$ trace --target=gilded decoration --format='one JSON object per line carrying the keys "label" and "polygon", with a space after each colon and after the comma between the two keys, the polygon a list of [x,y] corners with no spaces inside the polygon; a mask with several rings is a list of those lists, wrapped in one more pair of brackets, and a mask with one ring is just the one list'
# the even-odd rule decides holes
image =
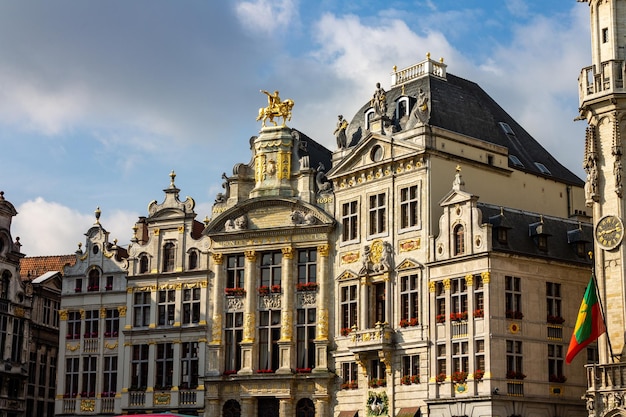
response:
{"label": "gilded decoration", "polygon": [[67,345],[66,343],[66,349],[72,352],[73,352],[79,349],[80,348],[80,344],[78,343],[73,345],[68,343]]}
{"label": "gilded decoration", "polygon": [[318,245],[317,250],[318,248],[319,255],[323,257],[327,257],[329,256],[330,246],[327,244],[321,244],[323,245]]}
{"label": "gilded decoration", "polygon": [[434,293],[436,290],[436,283],[433,281],[429,281],[428,286],[429,288],[429,292]]}
{"label": "gilded decoration", "polygon": [[59,317],[61,321],[64,321],[68,319],[68,310],[64,309],[63,310],[59,310]]}
{"label": "gilded decoration", "polygon": [[169,405],[171,400],[171,393],[155,393],[154,396],[154,405]]}
{"label": "gilded decoration", "polygon": [[412,261],[408,259],[404,260],[397,268],[399,270],[413,269],[419,266],[419,265]]}
{"label": "gilded decoration", "polygon": [[283,247],[285,248],[281,248],[282,255],[287,259],[293,259],[294,255],[294,249],[291,247]]}
{"label": "gilded decoration", "polygon": [[465,276],[465,280],[468,287],[474,286],[473,285],[474,276],[471,274],[469,274]]}
{"label": "gilded decoration", "polygon": [[114,343],[108,343],[108,342],[103,345],[107,348],[107,349],[112,350],[116,349],[118,347],[118,343],[117,341]]}
{"label": "gilded decoration", "polygon": [[380,351],[378,352],[379,358],[385,365],[386,369],[386,373],[391,376],[392,370],[392,363],[391,352],[389,351]]}
{"label": "gilded decoration", "polygon": [[254,342],[255,328],[255,313],[251,312],[247,312],[249,313],[245,313],[244,319],[244,323],[243,338],[242,342],[249,343]]}
{"label": "gilded decoration", "polygon": [[421,245],[421,240],[422,239],[419,238],[415,239],[410,239],[402,241],[399,242],[399,248],[400,252],[407,252],[415,250],[420,249]]}
{"label": "gilded decoration", "polygon": [[116,309],[118,309],[120,317],[126,317],[127,307],[125,306],[120,306]]}
{"label": "gilded decoration", "polygon": [[256,261],[257,255],[255,251],[253,250],[249,250],[244,252],[247,261],[253,262]]}
{"label": "gilded decoration", "polygon": [[213,317],[212,336],[212,344],[221,344],[221,336],[222,320],[222,316],[221,314],[217,314]]}
{"label": "gilded decoration", "polygon": [[264,154],[257,154],[255,157],[255,182],[259,183],[265,180],[266,164],[266,155]]}
{"label": "gilded decoration", "polygon": [[79,311],[81,318],[82,319],[84,320],[86,316],[86,311],[84,309],[80,309]]}
{"label": "gilded decoration", "polygon": [[363,255],[362,257],[363,267],[361,271],[362,274],[372,270],[375,273],[386,272],[390,270],[390,266],[392,250],[391,244],[378,239],[373,241],[371,245],[365,245],[363,249]]}
{"label": "gilded decoration", "polygon": [[359,277],[357,275],[349,271],[345,271],[337,278],[340,280],[346,280],[355,278]]}
{"label": "gilded decoration", "polygon": [[447,278],[442,281],[445,289],[445,291],[448,291],[449,293],[451,286],[451,280],[448,278]]}
{"label": "gilded decoration", "polygon": [[218,265],[222,265],[224,261],[224,255],[221,253],[214,253],[213,255],[212,253],[212,258],[215,264]]}
{"label": "gilded decoration", "polygon": [[20,307],[16,307],[15,306],[14,311],[15,316],[20,317],[24,317],[25,313],[25,312],[24,308]]}
{"label": "gilded decoration", "polygon": [[100,310],[100,318],[101,318],[105,319],[106,317],[106,309],[105,307],[101,307]]}
{"label": "gilded decoration", "polygon": [[483,284],[488,284],[490,281],[490,272],[482,272],[481,275],[481,279],[482,277]]}
{"label": "gilded decoration", "polygon": [[266,121],[269,120],[274,126],[278,126],[277,122],[273,121],[275,117],[279,117],[283,119],[282,127],[286,126],[287,121],[291,120],[291,112],[295,103],[292,99],[281,100],[278,89],[272,93],[265,90],[259,90],[268,97],[268,106],[264,108],[260,108],[258,114],[256,121],[262,120],[262,127],[266,127]]}
{"label": "gilded decoration", "polygon": [[278,179],[290,179],[291,163],[291,152],[278,151]]}
{"label": "gilded decoration", "polygon": [[181,234],[183,234],[185,230],[185,229],[184,225],[180,225],[182,226],[178,226],[178,232]]}
{"label": "gilded decoration", "polygon": [[159,228],[155,228],[153,231],[154,236],[159,236],[160,234],[160,230]]}
{"label": "gilded decoration", "polygon": [[80,403],[80,408],[81,412],[94,412],[95,410],[95,400],[91,399],[82,399]]}
{"label": "gilded decoration", "polygon": [[329,313],[327,309],[319,309],[317,326],[318,334],[315,340],[328,340],[328,319]]}
{"label": "gilded decoration", "polygon": [[293,315],[292,311],[283,311],[282,313],[281,334],[280,341],[292,341],[293,335],[293,330],[292,326],[293,322]]}
{"label": "gilded decoration", "polygon": [[347,252],[341,256],[341,263],[344,264],[348,264],[353,263],[359,260],[360,256],[361,255],[357,252]]}

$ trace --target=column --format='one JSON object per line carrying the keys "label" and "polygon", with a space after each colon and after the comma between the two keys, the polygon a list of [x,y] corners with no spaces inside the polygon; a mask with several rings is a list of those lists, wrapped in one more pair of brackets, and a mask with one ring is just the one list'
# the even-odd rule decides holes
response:
{"label": "column", "polygon": [[317,246],[318,254],[317,277],[318,288],[317,301],[317,328],[315,344],[316,350],[316,363],[312,372],[328,372],[327,354],[329,341],[329,312],[327,306],[332,304],[328,303],[329,286],[335,282],[329,275],[329,244],[325,244]]}
{"label": "column", "polygon": [[[245,251],[245,263],[244,286],[246,293],[244,303],[244,320],[243,339],[241,343],[242,367],[238,374],[244,374],[249,375],[253,374],[254,355],[256,350],[254,347],[256,324],[256,302],[257,298],[255,289],[257,264],[257,253],[253,250]],[[242,415],[249,415],[244,413],[242,408]]]}
{"label": "column", "polygon": [[326,397],[322,398],[316,398],[315,401],[315,417],[326,417],[329,415],[328,410],[328,399],[329,398]]}
{"label": "column", "polygon": [[279,417],[290,417],[295,415],[294,410],[295,412],[294,407],[293,400],[290,398],[280,398],[279,401]]}
{"label": "column", "polygon": [[[487,319],[490,317],[490,272],[486,271],[481,273],[481,276],[483,284],[483,291],[484,319],[485,349],[484,356],[485,354],[485,367],[491,369],[491,362],[489,359],[491,356],[490,349],[491,351],[491,344],[487,340],[487,335],[491,335],[491,320]],[[491,378],[491,371],[487,372],[487,369],[484,369],[485,373],[483,378]]]}
{"label": "column", "polygon": [[370,327],[369,290],[369,283],[368,276],[361,276],[360,280],[358,301],[359,305],[359,316],[357,320],[357,328],[362,330]]}
{"label": "column", "polygon": [[292,372],[292,366],[291,362],[293,347],[293,321],[294,299],[293,294],[295,291],[295,285],[293,281],[293,267],[294,249],[291,247],[282,248],[281,281],[282,292],[281,299],[281,335],[278,342],[279,348],[279,367],[276,373],[281,374],[288,374]]}
{"label": "column", "polygon": [[215,252],[212,256],[214,267],[214,271],[212,295],[214,308],[213,311],[211,333],[211,340],[208,347],[209,354],[207,372],[208,375],[218,376],[221,372],[222,342],[221,338],[222,334],[224,303],[224,294],[223,290],[225,283],[224,256]]}
{"label": "column", "polygon": [[[257,398],[251,397],[247,397],[245,398],[241,398],[241,416],[253,416],[257,415],[256,404],[257,404],[256,399]],[[216,414],[217,417],[221,414]]]}

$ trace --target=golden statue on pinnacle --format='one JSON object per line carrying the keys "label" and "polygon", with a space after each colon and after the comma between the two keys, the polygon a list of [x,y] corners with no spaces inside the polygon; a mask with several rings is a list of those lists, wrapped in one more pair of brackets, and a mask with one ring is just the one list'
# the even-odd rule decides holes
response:
{"label": "golden statue on pinnacle", "polygon": [[283,117],[283,122],[281,126],[286,126],[286,121],[291,120],[291,111],[294,105],[294,100],[288,99],[281,101],[278,89],[272,94],[265,90],[260,90],[260,92],[266,94],[268,98],[268,106],[264,108],[260,108],[256,121],[262,120],[262,126],[266,128],[266,121],[269,120],[276,127],[278,122],[274,121],[274,117]]}

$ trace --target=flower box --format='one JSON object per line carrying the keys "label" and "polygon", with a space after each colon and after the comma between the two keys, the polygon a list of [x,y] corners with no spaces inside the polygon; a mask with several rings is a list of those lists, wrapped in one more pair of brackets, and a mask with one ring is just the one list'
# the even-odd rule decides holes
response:
{"label": "flower box", "polygon": [[451,380],[456,383],[463,383],[466,381],[468,374],[467,372],[463,371],[455,371],[451,376]]}
{"label": "flower box", "polygon": [[275,285],[271,286],[271,292],[274,293],[280,293],[281,291],[281,286],[279,285]]}
{"label": "flower box", "polygon": [[400,326],[400,327],[404,328],[409,326],[409,321],[406,319],[401,319],[399,324]]}
{"label": "flower box", "polygon": [[551,382],[562,383],[566,382],[567,378],[563,375],[555,375],[553,374],[549,376],[549,381]]}
{"label": "flower box", "polygon": [[369,381],[369,387],[373,388],[382,387],[386,387],[387,383],[386,384],[386,379],[377,379],[375,378]]}
{"label": "flower box", "polygon": [[408,375],[404,375],[406,376],[402,376],[400,381],[402,385],[410,385],[411,383],[411,377]]}
{"label": "flower box", "polygon": [[418,384],[420,381],[420,376],[418,375],[412,375],[410,378],[411,383],[414,384]]}
{"label": "flower box", "polygon": [[436,317],[436,322],[439,323],[445,323],[446,319],[446,318],[445,314],[438,314]]}
{"label": "flower box", "polygon": [[76,292],[77,292],[77,293],[82,291],[83,290],[79,287],[77,287],[73,290]]}
{"label": "flower box", "polygon": [[467,320],[468,316],[467,310],[462,312],[454,312],[450,314],[450,320],[453,321],[463,321]]}
{"label": "flower box", "polygon": [[259,296],[260,295],[268,295],[270,291],[269,287],[267,286],[261,286],[257,288]]}
{"label": "flower box", "polygon": [[275,371],[271,369],[259,369],[255,372],[263,374],[266,373],[275,373]]}
{"label": "flower box", "polygon": [[312,369],[310,368],[296,368],[296,372],[299,373],[311,373]]}
{"label": "flower box", "polygon": [[236,287],[233,288],[225,288],[225,294],[228,296],[243,296],[247,293],[246,292],[244,288]]}
{"label": "flower box", "polygon": [[349,327],[345,328],[342,328],[340,331],[340,332],[342,336],[346,336],[351,333],[352,329]]}
{"label": "flower box", "polygon": [[356,381],[351,381],[341,384],[341,388],[342,390],[351,389],[357,389],[358,387],[358,382]]}
{"label": "flower box", "polygon": [[526,375],[521,372],[513,371],[514,370],[509,370],[508,372],[507,370],[506,377],[508,379],[515,379],[522,380],[526,378]]}
{"label": "flower box", "polygon": [[229,376],[237,373],[237,371],[235,370],[227,370],[223,372],[224,377],[225,376]]}
{"label": "flower box", "polygon": [[316,291],[318,286],[319,285],[315,282],[309,282],[305,283],[300,283],[296,284],[296,287],[297,291]]}
{"label": "flower box", "polygon": [[476,309],[475,311],[474,309],[473,316],[475,318],[483,318],[484,316],[484,310],[482,309]]}
{"label": "flower box", "polygon": [[473,375],[475,380],[479,381],[483,378],[485,371],[480,369],[476,369],[478,370],[475,370]]}
{"label": "flower box", "polygon": [[565,320],[563,317],[559,316],[548,315],[547,318],[547,323],[561,325],[559,324],[563,324]]}
{"label": "flower box", "polygon": [[106,285],[105,290],[107,291],[111,291],[113,287],[112,285]]}
{"label": "flower box", "polygon": [[446,374],[444,373],[440,373],[435,376],[436,383],[443,383],[446,379]]}

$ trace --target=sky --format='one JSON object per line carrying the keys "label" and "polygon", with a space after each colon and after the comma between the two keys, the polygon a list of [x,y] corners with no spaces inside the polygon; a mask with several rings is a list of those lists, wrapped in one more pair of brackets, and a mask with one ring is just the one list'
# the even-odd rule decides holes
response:
{"label": "sky", "polygon": [[577,79],[581,69],[591,64],[588,5],[571,0],[396,0],[376,1],[236,0],[226,1],[112,0],[96,2],[77,0],[32,0],[27,2],[0,0],[0,190],[20,213],[13,220],[12,237],[19,237],[26,256],[71,254],[95,220],[94,212],[98,206],[102,213],[100,222],[123,247],[129,243],[134,222],[146,214],[150,201],[162,202],[173,169],[182,201],[187,196],[194,198],[199,221],[209,216],[216,194],[221,191],[221,172],[231,175],[233,164],[250,161],[249,138],[258,134],[262,124],[254,119],[268,99],[259,90],[279,90],[282,99],[291,98],[295,103],[290,125],[332,150],[337,146],[333,133],[338,113],[350,119],[371,96],[377,82],[389,90],[393,65],[401,69],[424,60],[428,52],[433,59],[444,58],[448,72],[477,83],[564,165],[581,177],[585,121],[573,122],[578,113]]}

